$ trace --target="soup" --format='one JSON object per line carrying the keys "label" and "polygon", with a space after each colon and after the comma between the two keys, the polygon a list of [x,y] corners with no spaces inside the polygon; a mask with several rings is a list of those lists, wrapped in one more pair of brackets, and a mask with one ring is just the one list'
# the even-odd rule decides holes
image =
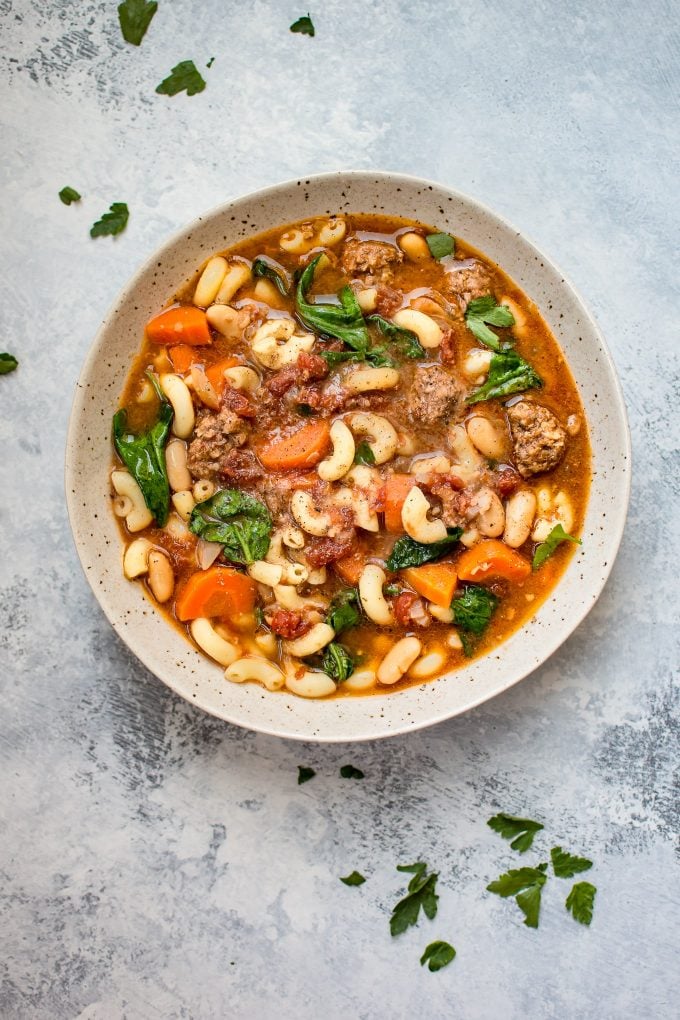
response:
{"label": "soup", "polygon": [[311,219],[254,236],[209,259],[171,304],[148,323],[114,420],[113,508],[122,523],[125,577],[143,584],[156,605],[205,654],[225,667],[226,681],[258,683],[310,698],[381,693],[446,675],[498,645],[529,619],[556,584],[579,540],[591,477],[588,431],[577,389],[559,346],[532,301],[495,265],[456,237],[403,218],[359,214]]}

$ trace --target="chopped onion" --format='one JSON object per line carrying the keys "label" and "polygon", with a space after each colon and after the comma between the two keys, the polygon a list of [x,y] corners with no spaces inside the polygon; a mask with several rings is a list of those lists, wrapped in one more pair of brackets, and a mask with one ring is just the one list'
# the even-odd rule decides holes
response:
{"label": "chopped onion", "polygon": [[219,398],[213,386],[207,376],[203,367],[196,364],[192,366],[191,373],[194,391],[203,404],[215,410],[219,410]]}
{"label": "chopped onion", "polygon": [[196,560],[198,565],[201,570],[206,570],[214,563],[222,551],[223,547],[221,543],[209,542],[199,537],[196,548]]}

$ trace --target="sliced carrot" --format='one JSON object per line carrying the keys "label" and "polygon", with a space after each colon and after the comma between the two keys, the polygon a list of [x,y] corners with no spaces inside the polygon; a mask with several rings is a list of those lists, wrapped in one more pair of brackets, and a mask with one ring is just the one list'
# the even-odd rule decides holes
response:
{"label": "sliced carrot", "polygon": [[456,587],[458,574],[455,564],[448,561],[444,561],[401,570],[401,575],[408,584],[420,595],[434,604],[445,608],[450,606]]}
{"label": "sliced carrot", "polygon": [[342,580],[351,585],[357,585],[366,562],[366,558],[364,554],[360,552],[355,552],[334,562],[333,567]]}
{"label": "sliced carrot", "polygon": [[253,610],[257,591],[255,582],[248,576],[227,567],[215,566],[199,573],[192,574],[182,588],[177,598],[175,608],[178,619],[183,622],[201,617],[224,617],[228,619]]}
{"label": "sliced carrot", "polygon": [[458,577],[465,581],[482,581],[496,576],[511,581],[523,581],[531,572],[531,564],[523,556],[497,539],[487,539],[465,551],[456,562]]}
{"label": "sliced carrot", "polygon": [[391,533],[398,534],[404,531],[401,518],[402,507],[409,492],[416,483],[414,476],[406,474],[395,474],[386,479],[385,488],[384,509],[386,530]]}
{"label": "sliced carrot", "polygon": [[179,344],[168,349],[168,353],[172,362],[175,372],[182,374],[187,373],[196,360],[197,354],[194,347],[185,344]]}
{"label": "sliced carrot", "polygon": [[146,329],[147,338],[152,342],[159,344],[169,344],[206,345],[212,342],[208,321],[204,311],[193,306],[183,305],[170,308],[151,319],[147,324]]}
{"label": "sliced carrot", "polygon": [[283,471],[316,465],[325,455],[330,445],[330,427],[327,421],[319,420],[305,425],[292,434],[282,438],[276,438],[258,449],[257,454],[264,467],[270,470]]}
{"label": "sliced carrot", "polygon": [[228,356],[221,359],[210,366],[206,367],[205,372],[208,379],[217,393],[220,395],[225,386],[226,381],[223,373],[225,369],[233,367],[239,363],[238,359],[232,356]]}

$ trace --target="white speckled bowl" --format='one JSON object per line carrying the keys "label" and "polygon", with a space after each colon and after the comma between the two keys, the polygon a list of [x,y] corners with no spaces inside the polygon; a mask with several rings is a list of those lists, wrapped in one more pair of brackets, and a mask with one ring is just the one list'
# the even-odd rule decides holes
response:
{"label": "white speckled bowl", "polygon": [[[341,742],[383,737],[430,725],[468,710],[512,686],[546,660],[570,635],[597,600],[614,562],[625,522],[630,486],[630,442],[621,390],[604,340],[582,301],[555,265],[501,218],[467,196],[415,178],[389,173],[341,172],[284,183],[238,199],[202,217],[173,237],[137,272],[103,322],[82,371],[73,405],[66,451],[66,495],[73,534],[84,571],[111,624],[140,660],[176,693],[211,714],[250,729],[296,739]],[[593,479],[581,550],[571,561],[561,582],[533,619],[493,652],[445,678],[397,692],[341,700],[313,701],[225,681],[222,669],[198,653],[148,602],[141,586],[122,579],[122,546],[109,501],[110,426],[133,355],[138,350],[145,323],[210,254],[250,234],[308,216],[345,211],[386,213],[416,218],[458,235],[495,261],[535,300],[561,345],[578,384],[590,424],[593,453]]]}

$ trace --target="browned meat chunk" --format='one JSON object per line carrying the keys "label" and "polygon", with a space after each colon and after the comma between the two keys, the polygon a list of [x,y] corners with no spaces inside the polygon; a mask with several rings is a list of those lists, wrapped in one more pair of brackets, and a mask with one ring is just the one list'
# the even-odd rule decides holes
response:
{"label": "browned meat chunk", "polygon": [[455,417],[464,396],[463,387],[449,371],[438,365],[416,367],[414,379],[409,396],[409,415],[414,424],[426,425],[434,425]]}
{"label": "browned meat chunk", "polygon": [[566,431],[552,412],[542,405],[527,401],[521,401],[507,409],[514,449],[514,457],[517,468],[523,478],[551,470],[561,462],[566,450]]}
{"label": "browned meat chunk", "polygon": [[487,294],[491,293],[491,280],[485,266],[473,259],[453,260],[447,267],[445,289],[448,295],[456,298],[464,310],[470,301]]}
{"label": "browned meat chunk", "polygon": [[494,485],[499,496],[505,498],[514,493],[521,484],[521,480],[517,472],[511,467],[506,467],[496,472],[492,480],[492,484]]}
{"label": "browned meat chunk", "polygon": [[459,489],[460,480],[454,478],[449,478],[441,477],[428,486],[430,493],[441,501],[441,519],[447,527],[466,526],[471,505],[474,499],[469,491]]}
{"label": "browned meat chunk", "polygon": [[280,397],[294,385],[301,385],[313,380],[319,380],[325,378],[329,371],[327,363],[320,355],[303,352],[299,355],[296,364],[283,369],[268,380],[267,387],[275,397]]}
{"label": "browned meat chunk", "polygon": [[235,483],[244,484],[255,482],[264,476],[264,470],[257,460],[253,452],[234,448],[223,458],[221,465],[222,474]]}
{"label": "browned meat chunk", "polygon": [[188,449],[187,465],[193,478],[217,480],[223,472],[226,460],[231,451],[243,445],[247,438],[244,423],[235,413],[224,405],[218,413],[208,412],[199,415],[194,435]]}
{"label": "browned meat chunk", "polygon": [[275,634],[289,640],[299,638],[308,632],[312,628],[312,623],[302,611],[298,610],[292,610],[277,609],[267,619],[270,627]]}
{"label": "browned meat chunk", "polygon": [[383,284],[377,286],[376,308],[376,312],[381,315],[388,318],[392,316],[401,306],[403,302],[403,296],[402,292]]}
{"label": "browned meat chunk", "polygon": [[383,242],[371,240],[362,241],[357,239],[350,239],[345,244],[341,260],[344,271],[350,276],[365,273],[375,273],[403,260],[403,254],[396,247]]}

